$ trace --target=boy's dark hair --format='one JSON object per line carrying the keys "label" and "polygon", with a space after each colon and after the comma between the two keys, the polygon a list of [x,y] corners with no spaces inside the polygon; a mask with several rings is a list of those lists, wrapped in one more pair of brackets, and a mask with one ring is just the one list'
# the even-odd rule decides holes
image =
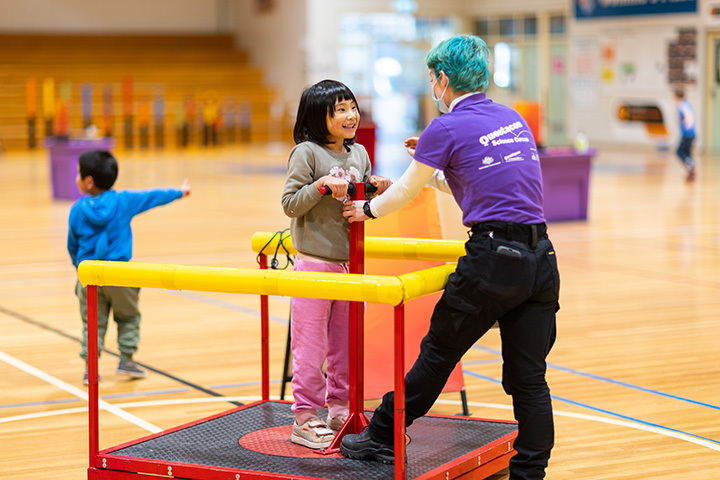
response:
{"label": "boy's dark hair", "polygon": [[[328,139],[329,133],[327,126],[327,115],[334,117],[336,101],[351,100],[357,105],[357,101],[351,90],[343,83],[333,80],[324,80],[305,89],[301,96],[293,134],[296,145],[308,140],[321,145],[331,143]],[[346,147],[355,143],[355,137],[343,141]]]}
{"label": "boy's dark hair", "polygon": [[118,175],[118,164],[116,159],[110,152],[102,150],[86,151],[80,155],[78,160],[80,177],[85,178],[90,175],[93,179],[96,187],[102,190],[109,190],[114,184]]}
{"label": "boy's dark hair", "polygon": [[681,88],[676,88],[674,92],[675,97],[679,99],[683,99],[685,96],[684,90]]}

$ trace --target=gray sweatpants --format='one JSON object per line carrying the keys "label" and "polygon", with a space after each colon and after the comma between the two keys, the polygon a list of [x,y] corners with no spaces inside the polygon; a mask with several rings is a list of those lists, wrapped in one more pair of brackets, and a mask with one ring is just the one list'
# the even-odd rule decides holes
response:
{"label": "gray sweatpants", "polygon": [[[107,330],[110,311],[112,308],[113,318],[117,325],[117,333],[118,347],[121,354],[121,360],[129,361],[137,350],[140,337],[139,329],[141,316],[138,306],[138,300],[140,288],[134,287],[97,287],[98,331],[98,357],[102,351]],[[81,356],[87,362],[88,352],[88,325],[87,288],[77,281],[75,292],[79,300],[80,310],[83,324]]]}

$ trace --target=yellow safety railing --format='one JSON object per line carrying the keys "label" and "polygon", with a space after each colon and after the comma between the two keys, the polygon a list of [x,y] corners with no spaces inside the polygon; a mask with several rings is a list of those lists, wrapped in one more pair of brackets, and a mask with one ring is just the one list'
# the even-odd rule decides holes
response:
{"label": "yellow safety railing", "polygon": [[265,269],[249,269],[104,261],[82,261],[78,268],[78,278],[83,285],[108,286],[122,286],[229,293],[321,298],[398,305],[412,299],[444,289],[449,274],[456,268],[453,263],[398,276],[389,276],[310,272],[299,272]]}
{"label": "yellow safety railing", "polygon": [[[415,298],[442,290],[455,267],[454,263],[435,267],[398,276],[367,275],[313,272],[298,272],[267,269],[252,269],[104,261],[83,261],[78,268],[79,281],[84,285],[109,286],[125,286],[214,292],[321,298],[398,305]],[[365,242],[365,256],[373,258],[455,262],[464,252],[464,242],[452,240],[416,239],[381,237],[366,237]],[[252,238],[253,251],[267,254],[276,252],[280,239],[278,235],[268,232],[256,232]],[[282,244],[290,255],[297,253],[292,244],[290,235],[282,237]]]}
{"label": "yellow safety railing", "polygon": [[[456,262],[458,258],[465,254],[464,242],[459,240],[450,240],[410,238],[376,237],[369,236],[364,239],[364,252],[366,258],[395,259],[434,261]],[[256,232],[252,237],[251,244],[254,252],[272,255],[277,251],[280,234],[269,232]],[[282,244],[290,255],[298,253],[293,244],[289,233],[282,236]],[[285,254],[285,249],[280,251]]]}
{"label": "yellow safety railing", "polygon": [[[269,366],[267,296],[306,297],[389,304],[395,306],[394,325],[396,339],[395,354],[395,450],[400,456],[396,458],[395,478],[405,478],[404,452],[401,447],[405,434],[403,359],[404,304],[409,300],[442,290],[456,267],[454,262],[397,276],[311,272],[298,272],[263,268],[253,269],[87,260],[80,263],[77,276],[83,285],[88,287],[88,314],[90,339],[97,334],[97,287],[108,286],[138,287],[261,295],[261,345],[262,397],[265,402],[269,399]],[[365,256],[388,259],[406,259],[455,262],[464,252],[463,244],[458,241],[369,237],[364,240]],[[89,452],[91,468],[99,453],[99,406],[97,345],[90,341],[88,370],[89,374],[88,410],[90,447]],[[253,250],[264,255],[278,252],[279,235],[270,233],[256,233],[252,239]],[[283,253],[296,253],[288,236],[282,238]],[[362,379],[362,356],[358,355],[355,367]],[[362,312],[356,324],[361,336],[362,328]],[[362,401],[362,389],[356,397]]]}

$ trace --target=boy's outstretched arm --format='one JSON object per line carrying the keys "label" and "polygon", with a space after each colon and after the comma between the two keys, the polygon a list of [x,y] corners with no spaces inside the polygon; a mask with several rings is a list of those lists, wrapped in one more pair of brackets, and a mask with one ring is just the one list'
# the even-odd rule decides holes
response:
{"label": "boy's outstretched arm", "polygon": [[182,198],[184,198],[190,195],[192,190],[188,180],[186,177],[183,182],[179,188],[182,192]]}

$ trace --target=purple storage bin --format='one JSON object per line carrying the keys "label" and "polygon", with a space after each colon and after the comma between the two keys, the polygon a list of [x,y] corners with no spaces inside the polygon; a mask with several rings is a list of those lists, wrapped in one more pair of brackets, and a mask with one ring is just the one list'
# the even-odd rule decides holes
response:
{"label": "purple storage bin", "polygon": [[76,200],[81,197],[76,184],[78,157],[84,152],[90,150],[111,150],[115,144],[114,138],[89,139],[66,139],[54,137],[46,137],[45,144],[49,151],[52,192],[54,199],[65,199]]}

